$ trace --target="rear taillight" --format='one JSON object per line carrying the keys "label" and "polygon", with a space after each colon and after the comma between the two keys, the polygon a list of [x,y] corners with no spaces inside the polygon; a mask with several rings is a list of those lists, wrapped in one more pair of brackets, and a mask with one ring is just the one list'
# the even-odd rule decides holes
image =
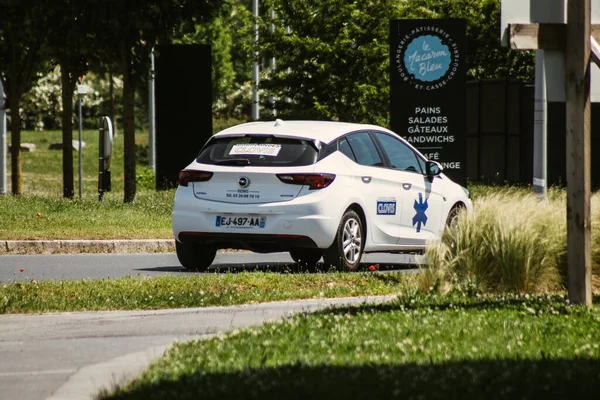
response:
{"label": "rear taillight", "polygon": [[179,174],[178,181],[179,185],[187,187],[189,182],[201,182],[210,180],[213,175],[213,172],[204,171],[188,170],[182,170]]}
{"label": "rear taillight", "polygon": [[309,174],[295,173],[293,174],[277,174],[278,179],[283,182],[288,184],[305,185],[309,186],[309,190],[312,190],[325,188],[333,182],[335,178],[335,174],[327,174],[323,173],[315,174]]}

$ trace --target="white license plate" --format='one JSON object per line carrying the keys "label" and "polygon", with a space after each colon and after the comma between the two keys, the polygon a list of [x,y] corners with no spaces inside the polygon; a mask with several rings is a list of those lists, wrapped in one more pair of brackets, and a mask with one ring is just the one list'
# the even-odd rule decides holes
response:
{"label": "white license plate", "polygon": [[216,216],[216,227],[248,228],[253,229],[260,229],[265,227],[266,217],[262,216],[240,216],[238,215],[234,216],[225,215],[221,216]]}

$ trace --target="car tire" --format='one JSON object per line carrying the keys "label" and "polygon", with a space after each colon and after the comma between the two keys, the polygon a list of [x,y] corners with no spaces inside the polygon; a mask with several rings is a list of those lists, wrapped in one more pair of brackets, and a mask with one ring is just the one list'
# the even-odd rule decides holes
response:
{"label": "car tire", "polygon": [[321,259],[323,255],[323,251],[320,249],[297,249],[290,251],[290,255],[294,262],[298,264],[301,269],[305,269],[311,271],[317,271],[317,262]]}
{"label": "car tire", "polygon": [[356,271],[359,267],[364,245],[364,232],[363,223],[359,215],[354,210],[347,210],[344,214],[341,220],[333,243],[325,253],[323,257],[324,261],[326,267],[332,267],[342,271]]}
{"label": "car tire", "polygon": [[[452,230],[456,229],[457,225],[458,225],[459,215],[463,207],[456,205],[450,210],[446,220],[445,230]],[[446,232],[442,234],[442,240],[449,248],[454,249],[456,246],[456,244],[452,238],[452,235],[445,235]]]}
{"label": "car tire", "polygon": [[450,211],[447,218],[446,223],[446,227],[452,229],[456,228],[458,222],[458,218],[461,210],[462,210],[462,206],[455,205]]}
{"label": "car tire", "polygon": [[183,243],[176,240],[175,244],[177,257],[182,266],[186,269],[192,271],[197,271],[201,272],[206,271],[213,261],[216,255],[216,249],[201,244],[196,242]]}

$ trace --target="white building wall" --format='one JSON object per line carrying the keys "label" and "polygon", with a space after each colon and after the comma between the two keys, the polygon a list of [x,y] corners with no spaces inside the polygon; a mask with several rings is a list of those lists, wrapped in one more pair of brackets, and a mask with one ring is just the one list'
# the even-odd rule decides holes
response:
{"label": "white building wall", "polygon": [[[503,46],[508,46],[509,42],[508,24],[523,23],[567,23],[567,0],[501,0],[501,40]],[[565,64],[563,52],[557,51],[545,51],[545,59],[547,90],[547,97],[549,102],[565,102]],[[591,96],[592,102],[600,102],[600,69],[592,61],[591,72]],[[600,24],[600,0],[591,0],[592,6],[592,24]]]}

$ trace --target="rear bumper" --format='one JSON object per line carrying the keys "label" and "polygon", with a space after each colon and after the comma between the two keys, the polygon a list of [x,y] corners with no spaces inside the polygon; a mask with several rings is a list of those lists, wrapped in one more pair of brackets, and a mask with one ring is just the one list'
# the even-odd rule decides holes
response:
{"label": "rear bumper", "polygon": [[[344,206],[327,192],[316,192],[306,196],[301,196],[289,201],[259,204],[239,204],[208,201],[195,198],[190,190],[180,187],[177,191],[172,214],[173,237],[182,242],[187,240],[209,242],[219,248],[231,248],[248,249],[259,252],[287,251],[292,248],[307,247],[326,249],[333,243]],[[265,223],[263,227],[253,229],[229,226],[217,226],[216,221],[219,215],[265,217]]]}
{"label": "rear bumper", "polygon": [[318,248],[317,244],[310,238],[302,235],[280,234],[255,234],[233,233],[185,232],[179,232],[179,240],[182,242],[201,242],[219,249],[223,248],[244,249],[260,253],[265,253],[283,251],[288,251],[298,248]]}

